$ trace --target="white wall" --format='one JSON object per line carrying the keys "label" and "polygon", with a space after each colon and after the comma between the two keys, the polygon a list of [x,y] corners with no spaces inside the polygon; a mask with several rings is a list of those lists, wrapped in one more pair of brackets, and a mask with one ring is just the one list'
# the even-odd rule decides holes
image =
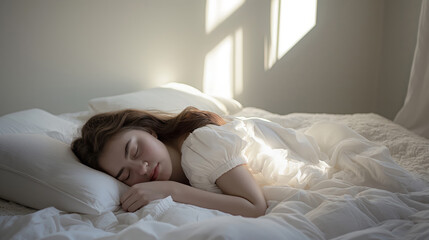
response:
{"label": "white wall", "polygon": [[[250,88],[248,93],[241,98],[245,103],[281,113],[294,112],[316,112],[339,113],[364,112],[374,111],[375,95],[375,89],[378,78],[377,72],[380,53],[383,1],[365,0],[318,0],[317,25],[281,59],[276,63],[270,71],[256,74],[250,73],[245,77]],[[258,59],[254,54],[250,59]],[[255,69],[257,64],[252,64]]]}
{"label": "white wall", "polygon": [[[311,31],[268,71],[264,70],[264,40],[269,36],[270,22],[270,0],[248,0],[231,16],[209,34],[205,33],[205,1],[197,0],[90,0],[1,0],[0,5],[0,115],[11,112],[36,107],[57,113],[85,110],[90,98],[134,91],[173,81],[183,82],[202,89],[205,57],[219,42],[239,29],[243,29],[243,92],[234,96],[245,105],[263,108],[276,113],[303,112],[351,113],[358,112],[378,112],[389,117],[400,108],[405,95],[415,40],[419,10],[421,0],[318,0],[317,24]],[[393,84],[397,87],[382,88]]]}
{"label": "white wall", "polygon": [[186,81],[193,85],[197,84],[202,75],[201,70],[196,70],[195,65],[199,65],[201,48],[199,32],[204,31],[204,23],[201,19],[204,14],[204,2],[184,0],[180,1],[100,0],[1,0],[0,5],[0,62],[1,69],[0,114],[28,108],[38,107],[57,113],[85,110],[89,99],[95,97],[128,92],[158,85],[170,81]]}

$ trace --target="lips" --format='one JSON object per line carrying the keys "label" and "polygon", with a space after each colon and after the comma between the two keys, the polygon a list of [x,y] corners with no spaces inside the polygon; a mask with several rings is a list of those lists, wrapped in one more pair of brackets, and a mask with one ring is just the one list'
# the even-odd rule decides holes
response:
{"label": "lips", "polygon": [[152,174],[150,181],[155,181],[157,179],[158,175],[158,170],[159,162],[155,167]]}

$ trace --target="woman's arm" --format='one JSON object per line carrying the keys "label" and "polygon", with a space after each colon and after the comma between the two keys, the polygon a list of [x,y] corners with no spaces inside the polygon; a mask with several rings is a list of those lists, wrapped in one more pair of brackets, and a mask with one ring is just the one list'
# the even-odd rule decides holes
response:
{"label": "woman's arm", "polygon": [[149,182],[135,185],[126,193],[121,197],[121,201],[123,209],[129,211],[134,211],[145,205],[153,200],[163,198],[171,195],[174,200],[178,202],[195,205],[201,207],[218,210],[235,215],[239,215],[247,217],[257,217],[264,214],[267,207],[265,199],[260,188],[255,181],[253,177],[245,165],[241,165],[234,168],[227,172],[217,179],[216,184],[225,194],[221,194],[209,192],[176,182],[166,181]]}
{"label": "woman's arm", "polygon": [[224,194],[218,194],[205,191],[187,186],[181,190],[177,189],[173,194],[173,199],[179,202],[187,203],[207,208],[214,209],[229,213],[235,215],[239,215],[249,217],[256,217],[264,215],[267,207],[265,199],[260,188],[257,184],[245,165],[241,165],[234,168],[227,172],[217,179],[216,184],[221,189]]}

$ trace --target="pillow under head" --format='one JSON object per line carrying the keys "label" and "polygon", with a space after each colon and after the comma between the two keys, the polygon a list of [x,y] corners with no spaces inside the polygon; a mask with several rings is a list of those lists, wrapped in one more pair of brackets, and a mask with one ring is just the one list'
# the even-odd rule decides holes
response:
{"label": "pillow under head", "polygon": [[106,174],[90,168],[79,162],[72,152],[69,145],[44,135],[34,134],[14,134],[10,135],[0,135],[0,197],[36,209],[40,209],[52,206],[64,211],[88,214],[97,214],[118,209],[120,196],[128,187],[119,181]]}

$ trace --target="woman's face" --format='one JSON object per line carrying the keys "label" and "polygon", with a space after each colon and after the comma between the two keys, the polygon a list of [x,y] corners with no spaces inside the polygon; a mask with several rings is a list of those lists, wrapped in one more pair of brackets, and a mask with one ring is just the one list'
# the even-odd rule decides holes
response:
{"label": "woman's face", "polygon": [[172,165],[169,153],[165,145],[157,139],[155,134],[151,134],[142,130],[131,129],[119,132],[106,142],[98,160],[101,168],[110,175],[130,186],[139,183],[151,181],[156,181],[169,180],[172,173]]}

